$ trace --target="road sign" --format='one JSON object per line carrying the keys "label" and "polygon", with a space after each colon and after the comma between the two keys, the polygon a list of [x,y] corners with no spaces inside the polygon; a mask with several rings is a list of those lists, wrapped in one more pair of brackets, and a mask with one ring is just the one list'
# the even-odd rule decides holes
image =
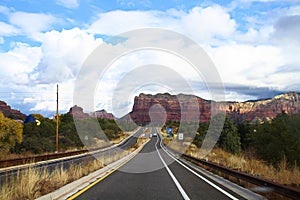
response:
{"label": "road sign", "polygon": [[178,133],[178,140],[183,140],[184,136],[183,133]]}
{"label": "road sign", "polygon": [[172,134],[172,129],[173,128],[169,127],[167,129],[167,134]]}

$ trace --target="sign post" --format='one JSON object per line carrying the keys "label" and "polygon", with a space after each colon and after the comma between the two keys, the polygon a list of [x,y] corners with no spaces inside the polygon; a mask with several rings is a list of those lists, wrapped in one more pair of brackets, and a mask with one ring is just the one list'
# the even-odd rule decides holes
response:
{"label": "sign post", "polygon": [[58,100],[58,89],[59,87],[57,83],[57,98],[56,103],[57,101],[56,106],[56,116],[55,114],[56,118],[56,153],[58,153],[58,139],[59,139],[58,135],[59,121],[58,106],[59,101]]}
{"label": "sign post", "polygon": [[169,127],[167,129],[167,138],[171,138],[172,136],[172,129],[173,128]]}
{"label": "sign post", "polygon": [[178,140],[183,140],[184,136],[183,133],[178,133]]}

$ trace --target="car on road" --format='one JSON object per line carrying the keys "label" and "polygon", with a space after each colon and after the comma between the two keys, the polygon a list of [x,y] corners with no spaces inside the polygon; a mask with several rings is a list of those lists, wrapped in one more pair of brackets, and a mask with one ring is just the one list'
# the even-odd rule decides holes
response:
{"label": "car on road", "polygon": [[157,135],[157,133],[153,133],[153,136],[156,137]]}

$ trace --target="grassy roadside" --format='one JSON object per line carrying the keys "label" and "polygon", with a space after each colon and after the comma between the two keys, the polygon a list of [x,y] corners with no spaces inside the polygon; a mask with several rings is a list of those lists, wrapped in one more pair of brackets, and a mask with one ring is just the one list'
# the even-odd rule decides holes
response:
{"label": "grassy roadside", "polygon": [[111,140],[109,141],[114,144],[118,144],[123,141],[123,140],[129,136],[129,134],[127,133],[121,132],[123,133],[119,134],[119,137],[115,139]]}
{"label": "grassy roadside", "polygon": [[[267,179],[272,181],[278,183],[291,186],[296,188],[300,188],[300,171],[299,166],[295,165],[292,168],[288,167],[287,163],[285,160],[280,163],[279,168],[274,167],[261,160],[259,160],[250,155],[243,154],[237,155],[232,154],[218,148],[215,148],[209,153],[205,159],[211,162],[236,170]],[[184,146],[185,152],[188,155],[192,156],[196,158],[200,158],[199,155],[200,149],[196,147],[197,146],[193,144],[189,146]],[[175,141],[172,142],[172,145],[169,140],[164,140],[165,144],[170,143],[168,147],[178,151],[180,151],[180,145]]]}
{"label": "grassy roadside", "polygon": [[[12,159],[25,158],[37,156],[50,154],[54,154],[56,152],[50,152],[38,154],[35,154],[31,152],[24,152],[20,154],[12,153],[4,153],[0,154],[0,160],[8,160]],[[81,150],[85,150],[87,148],[69,148],[71,149],[64,150],[59,153],[65,152],[69,152]]]}
{"label": "grassy roadside", "polygon": [[51,192],[67,184],[91,173],[103,167],[108,164],[121,158],[127,155],[132,152],[148,140],[147,138],[139,138],[136,144],[131,148],[119,154],[113,154],[113,156],[107,157],[101,157],[100,159],[88,161],[84,163],[78,164],[71,164],[70,168],[66,170],[62,167],[58,168],[51,172],[45,168],[41,169],[30,167],[26,170],[18,173],[15,177],[11,178],[10,183],[3,183],[1,186],[0,199],[11,200],[19,199],[21,200],[30,199],[34,199]]}

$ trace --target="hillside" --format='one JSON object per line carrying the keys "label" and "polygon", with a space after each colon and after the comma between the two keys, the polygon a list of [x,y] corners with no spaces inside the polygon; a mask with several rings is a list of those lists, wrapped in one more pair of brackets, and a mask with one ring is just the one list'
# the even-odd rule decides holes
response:
{"label": "hillside", "polygon": [[74,116],[75,114],[76,118],[81,119],[89,118],[95,116],[98,118],[113,119],[115,118],[113,114],[111,113],[109,113],[105,110],[104,109],[89,113],[84,113],[83,108],[76,105],[72,107],[71,107],[67,114]]}
{"label": "hillside", "polygon": [[23,120],[25,119],[26,115],[22,113],[18,110],[12,109],[9,105],[8,106],[6,102],[2,101],[0,101],[0,112],[2,112],[3,113],[5,117],[7,117],[15,119],[23,119]]}
{"label": "hillside", "polygon": [[[183,113],[183,115],[196,115],[197,106],[198,106],[200,113],[199,119],[194,119],[202,122],[206,122],[210,120],[211,112],[211,104],[213,101],[203,99],[199,97],[188,95],[171,95],[167,93],[154,95],[142,93],[134,98],[134,105],[132,110],[129,114],[132,120],[138,123],[146,123],[150,122],[150,118],[148,114],[151,107],[156,104],[159,104],[163,106],[167,114],[167,120],[176,121],[181,121],[181,108],[177,98],[184,99],[184,102],[189,105],[189,109],[188,113]],[[244,102],[214,102],[219,109],[226,112],[229,117],[235,122],[261,120],[273,118],[284,110],[287,113],[300,113],[300,93],[290,92],[288,93],[279,95],[270,99],[246,101]],[[194,104],[191,99],[196,97],[198,101],[198,105]],[[125,116],[124,119],[129,118]]]}

